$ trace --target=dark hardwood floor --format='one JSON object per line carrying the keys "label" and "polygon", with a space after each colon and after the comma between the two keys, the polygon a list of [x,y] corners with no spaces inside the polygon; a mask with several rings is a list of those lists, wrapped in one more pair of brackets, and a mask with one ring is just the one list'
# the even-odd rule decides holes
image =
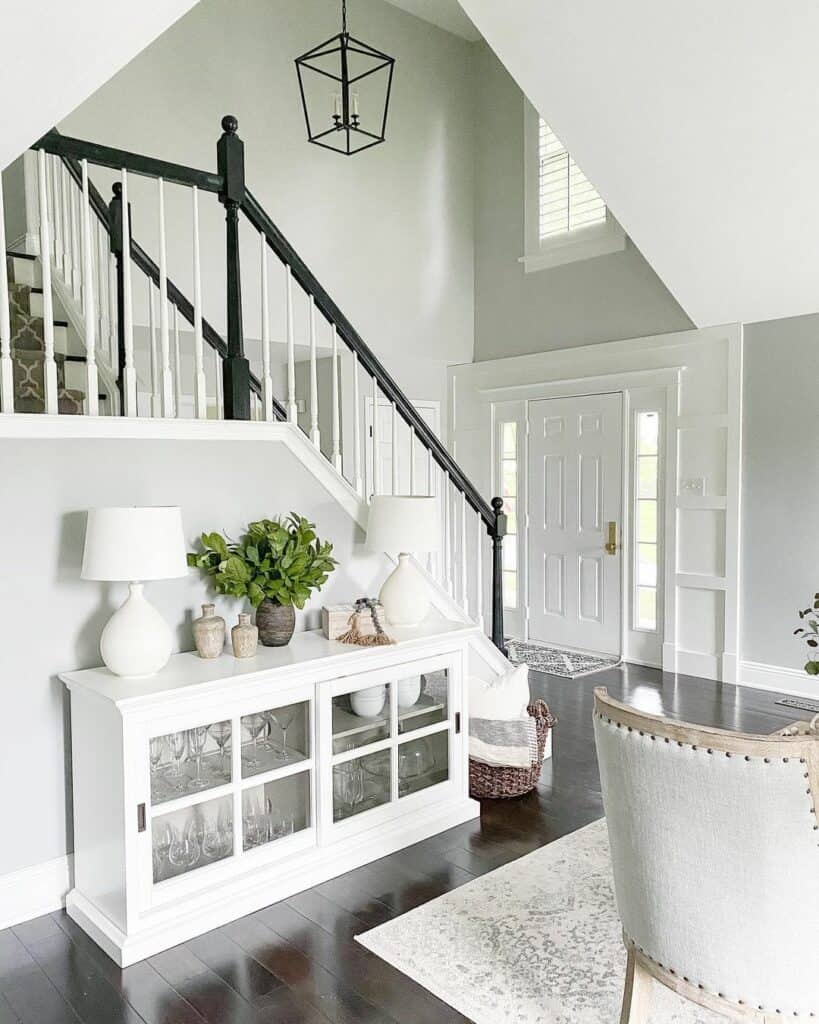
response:
{"label": "dark hardwood floor", "polygon": [[0,932],[0,1024],[273,1024],[445,1024],[466,1019],[356,943],[354,936],[601,817],[601,797],[592,737],[592,691],[596,685],[607,685],[611,693],[644,709],[702,724],[767,733],[803,715],[774,705],[775,695],[686,677],[665,676],[655,670],[627,666],[574,681],[531,672],[533,696],[545,698],[559,718],[552,761],[546,764],[538,790],[514,801],[485,802],[480,818],[211,932],[122,971],[61,911]]}

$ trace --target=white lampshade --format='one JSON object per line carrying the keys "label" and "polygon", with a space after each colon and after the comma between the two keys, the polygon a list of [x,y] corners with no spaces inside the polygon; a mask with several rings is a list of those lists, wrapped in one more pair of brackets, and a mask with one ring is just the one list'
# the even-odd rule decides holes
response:
{"label": "white lampshade", "polygon": [[84,555],[81,575],[83,579],[105,581],[148,581],[181,577],[187,574],[186,550],[180,509],[176,507],[108,507],[88,510]]}
{"label": "white lampshade", "polygon": [[440,546],[440,528],[439,503],[436,498],[424,496],[375,496],[370,505],[366,546],[373,550],[394,554],[437,551]]}

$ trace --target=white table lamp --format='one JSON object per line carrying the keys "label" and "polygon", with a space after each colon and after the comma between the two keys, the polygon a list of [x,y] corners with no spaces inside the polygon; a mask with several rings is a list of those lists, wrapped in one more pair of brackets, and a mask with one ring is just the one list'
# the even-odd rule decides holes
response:
{"label": "white table lamp", "polygon": [[398,565],[382,586],[379,597],[387,619],[393,625],[414,626],[423,621],[429,610],[430,603],[428,583],[410,560],[410,553],[434,551],[440,547],[440,523],[438,498],[430,497],[393,496],[377,496],[372,499],[369,513],[367,545],[370,549],[398,555]]}
{"label": "white table lamp", "polygon": [[112,672],[120,676],[150,676],[162,669],[170,657],[172,645],[171,630],[158,612],[144,597],[142,581],[178,578],[187,575],[186,549],[180,509],[176,507],[114,507],[89,510],[81,577],[88,580],[129,582],[129,596],[106,624],[100,640],[100,650],[103,661]]}

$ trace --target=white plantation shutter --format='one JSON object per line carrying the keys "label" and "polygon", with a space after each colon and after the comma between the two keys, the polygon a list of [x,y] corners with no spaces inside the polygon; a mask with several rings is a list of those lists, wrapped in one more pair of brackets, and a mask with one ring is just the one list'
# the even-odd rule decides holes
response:
{"label": "white plantation shutter", "polygon": [[546,122],[540,117],[539,124],[539,238],[543,240],[591,225],[606,222],[606,208],[604,202]]}

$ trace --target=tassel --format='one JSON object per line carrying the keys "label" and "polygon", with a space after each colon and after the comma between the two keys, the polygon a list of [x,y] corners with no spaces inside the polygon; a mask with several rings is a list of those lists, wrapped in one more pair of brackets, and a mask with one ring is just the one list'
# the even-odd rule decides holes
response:
{"label": "tassel", "polygon": [[[393,640],[387,635],[382,626],[376,608],[376,599],[363,598],[355,601],[355,609],[350,618],[348,624],[350,628],[344,633],[338,637],[338,642],[363,646],[382,646],[395,644]],[[362,635],[359,628],[360,613],[366,609],[370,611],[376,634],[366,636]]]}

